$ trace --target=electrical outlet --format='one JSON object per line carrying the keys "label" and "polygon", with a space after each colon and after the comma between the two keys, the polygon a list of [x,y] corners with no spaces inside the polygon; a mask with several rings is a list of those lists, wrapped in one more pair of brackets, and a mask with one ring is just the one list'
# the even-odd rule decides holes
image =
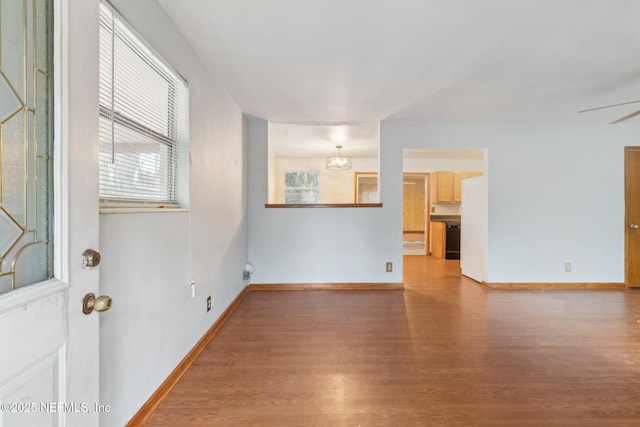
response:
{"label": "electrical outlet", "polygon": [[572,270],[572,266],[571,262],[565,262],[565,272],[571,272]]}
{"label": "electrical outlet", "polygon": [[212,305],[212,298],[213,297],[209,296],[207,298],[207,311],[208,313],[211,309]]}
{"label": "electrical outlet", "polygon": [[391,262],[386,262],[386,272],[392,272],[393,270],[393,263]]}
{"label": "electrical outlet", "polygon": [[249,263],[248,262],[245,266],[243,273],[243,280],[247,281],[251,279],[251,276],[253,272],[253,265]]}

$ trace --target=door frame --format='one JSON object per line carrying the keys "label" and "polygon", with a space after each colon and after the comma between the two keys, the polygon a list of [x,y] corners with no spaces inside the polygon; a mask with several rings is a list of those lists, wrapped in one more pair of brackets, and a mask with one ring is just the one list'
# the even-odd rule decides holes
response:
{"label": "door frame", "polygon": [[379,195],[379,176],[378,172],[360,171],[356,171],[354,174],[354,204],[359,204],[358,196],[359,184],[359,177],[374,177],[378,179],[378,204],[380,200]]}
{"label": "door frame", "polygon": [[640,152],[640,146],[624,146],[624,197],[625,203],[624,226],[624,280],[626,288],[631,288],[640,287],[640,282],[632,285],[630,275],[631,265],[636,264],[639,260],[637,259],[637,254],[631,252],[630,243],[629,243],[631,228],[628,226],[633,222],[639,223],[640,221],[638,218],[630,218],[630,203],[632,195],[629,189],[632,177],[630,176],[629,153],[632,152]]}

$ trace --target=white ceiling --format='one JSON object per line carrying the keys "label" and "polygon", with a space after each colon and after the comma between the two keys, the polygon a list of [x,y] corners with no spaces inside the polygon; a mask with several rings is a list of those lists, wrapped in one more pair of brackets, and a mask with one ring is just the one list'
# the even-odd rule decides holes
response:
{"label": "white ceiling", "polygon": [[269,151],[276,157],[305,158],[321,158],[336,155],[338,145],[342,146],[341,154],[348,157],[361,158],[377,158],[379,142],[379,123],[357,123],[329,125],[325,124],[291,124],[270,122],[268,136]]}
{"label": "white ceiling", "polygon": [[[378,158],[379,136],[379,123],[357,123],[333,125],[323,124],[290,124],[269,122],[268,143],[270,153],[277,158],[323,158],[337,154],[336,145],[342,145],[341,154],[353,158]],[[403,152],[404,159],[484,159],[484,149],[405,148]]]}
{"label": "white ceiling", "polygon": [[469,120],[568,120],[608,122],[639,109],[640,103],[578,115],[577,110],[640,99],[640,1],[634,0],[198,0],[158,0],[202,57],[206,65],[246,113],[277,122],[373,122],[384,119]]}

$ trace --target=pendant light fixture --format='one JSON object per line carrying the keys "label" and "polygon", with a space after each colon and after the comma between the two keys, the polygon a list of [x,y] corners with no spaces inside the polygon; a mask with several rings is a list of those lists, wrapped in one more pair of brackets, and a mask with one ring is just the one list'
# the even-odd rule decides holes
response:
{"label": "pendant light fixture", "polygon": [[337,152],[338,150],[337,156],[332,156],[327,158],[326,165],[326,170],[339,170],[337,171],[351,170],[352,166],[352,162],[350,158],[341,155],[341,151],[340,151],[343,146],[340,145],[336,146]]}

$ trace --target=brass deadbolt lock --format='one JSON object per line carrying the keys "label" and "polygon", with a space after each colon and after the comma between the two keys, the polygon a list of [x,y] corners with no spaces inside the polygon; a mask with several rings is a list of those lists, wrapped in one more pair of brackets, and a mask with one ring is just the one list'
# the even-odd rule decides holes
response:
{"label": "brass deadbolt lock", "polygon": [[82,309],[83,313],[87,315],[93,312],[94,310],[99,312],[106,311],[110,309],[112,304],[112,297],[105,295],[97,297],[92,293],[88,293],[83,299],[83,305]]}
{"label": "brass deadbolt lock", "polygon": [[98,266],[101,260],[101,256],[99,252],[92,249],[88,249],[83,252],[82,257],[82,264],[83,268],[88,269],[92,269]]}

